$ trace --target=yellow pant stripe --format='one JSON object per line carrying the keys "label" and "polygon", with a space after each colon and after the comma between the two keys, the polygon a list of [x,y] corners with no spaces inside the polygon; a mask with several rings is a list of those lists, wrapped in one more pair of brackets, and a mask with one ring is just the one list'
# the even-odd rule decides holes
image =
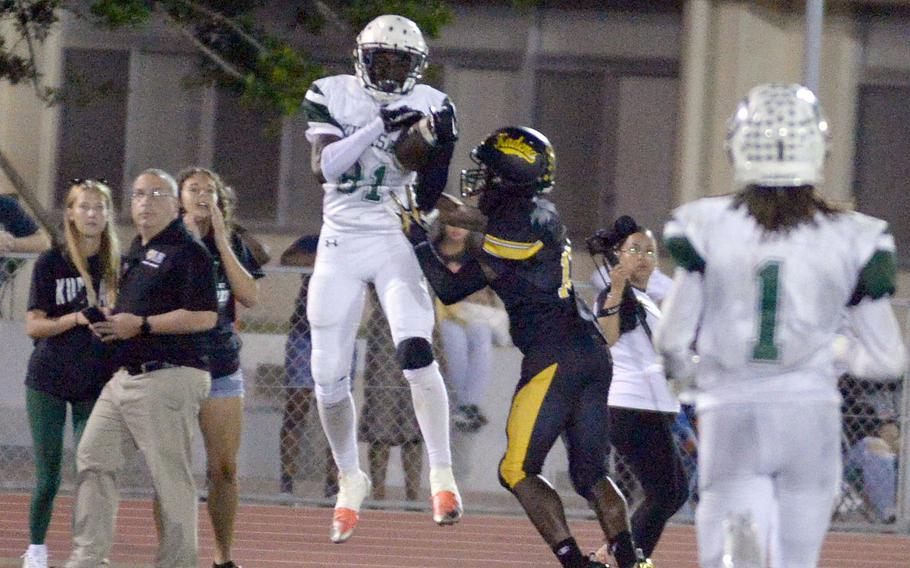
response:
{"label": "yellow pant stripe", "polygon": [[513,487],[526,476],[523,467],[534,426],[544,399],[557,369],[557,364],[555,363],[536,375],[515,395],[509,415],[507,425],[508,446],[506,454],[500,465],[500,474],[509,486]]}

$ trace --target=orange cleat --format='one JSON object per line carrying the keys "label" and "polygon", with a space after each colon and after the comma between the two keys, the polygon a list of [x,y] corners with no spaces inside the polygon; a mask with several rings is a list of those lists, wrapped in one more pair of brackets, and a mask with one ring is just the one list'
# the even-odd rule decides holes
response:
{"label": "orange cleat", "polygon": [[435,493],[432,497],[433,520],[439,525],[452,525],[458,522],[462,515],[462,506],[460,498],[456,492],[444,490]]}
{"label": "orange cleat", "polygon": [[339,477],[339,490],[335,506],[330,537],[333,543],[342,543],[348,540],[352,535],[359,519],[359,511],[362,503],[371,490],[371,483],[369,477],[359,470],[356,474]]}
{"label": "orange cleat", "polygon": [[348,540],[352,535],[359,519],[359,513],[353,509],[343,508],[338,508],[334,510],[331,534],[331,539],[334,544],[342,543]]}

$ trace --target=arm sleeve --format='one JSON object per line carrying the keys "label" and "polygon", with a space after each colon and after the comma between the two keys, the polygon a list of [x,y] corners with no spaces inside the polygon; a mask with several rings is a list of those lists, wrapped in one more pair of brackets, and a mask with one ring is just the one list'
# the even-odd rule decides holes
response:
{"label": "arm sleeve", "polygon": [[849,373],[858,378],[872,380],[884,380],[899,378],[907,370],[907,352],[902,339],[899,325],[888,298],[883,297],[878,299],[867,298],[854,305],[847,308],[846,323],[850,332],[850,341],[847,352],[846,359]]}
{"label": "arm sleeve", "polygon": [[377,117],[350,135],[329,144],[324,147],[320,156],[320,167],[324,178],[330,182],[334,182],[354,165],[363,153],[384,131],[384,126],[381,118]]}
{"label": "arm sleeve", "polygon": [[415,254],[427,279],[440,301],[447,305],[455,303],[465,298],[471,294],[485,287],[488,283],[479,262],[473,258],[467,261],[456,274],[451,272],[435,252],[429,242],[423,242],[415,247]]}
{"label": "arm sleeve", "polygon": [[701,315],[703,300],[703,278],[701,273],[680,267],[674,272],[674,282],[664,303],[663,314],[654,335],[654,347],[663,357],[666,374],[669,379],[687,379],[694,375],[694,353],[692,346],[695,339]]}
{"label": "arm sleeve", "polygon": [[426,164],[418,173],[418,180],[415,193],[418,207],[424,211],[430,211],[436,207],[436,203],[446,187],[450,163],[452,158],[457,137],[457,119],[454,106],[448,98],[445,98],[441,112],[451,115],[451,129],[450,136],[447,136],[435,146]]}
{"label": "arm sleeve", "polygon": [[418,173],[418,180],[415,192],[418,207],[423,211],[432,211],[445,188],[447,183],[449,166],[454,152],[454,142],[445,142],[437,145],[433,150],[427,163]]}
{"label": "arm sleeve", "polygon": [[6,196],[0,196],[0,229],[4,229],[17,238],[26,237],[35,234],[38,230],[38,226],[27,214],[14,197]]}

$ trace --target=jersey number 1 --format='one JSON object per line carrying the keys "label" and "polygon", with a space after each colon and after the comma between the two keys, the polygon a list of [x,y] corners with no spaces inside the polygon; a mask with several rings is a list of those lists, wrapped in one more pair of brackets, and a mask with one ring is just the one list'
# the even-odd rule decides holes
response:
{"label": "jersey number 1", "polygon": [[771,260],[762,264],[760,269],[757,273],[757,277],[761,291],[757,307],[759,319],[758,340],[753,344],[752,359],[759,361],[777,361],[779,357],[779,347],[774,343],[777,320],[777,313],[779,297],[779,281],[781,261]]}

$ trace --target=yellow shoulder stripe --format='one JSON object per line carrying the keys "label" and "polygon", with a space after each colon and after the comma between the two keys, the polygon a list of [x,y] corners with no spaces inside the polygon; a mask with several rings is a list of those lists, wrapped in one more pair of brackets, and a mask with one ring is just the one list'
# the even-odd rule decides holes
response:
{"label": "yellow shoulder stripe", "polygon": [[543,246],[543,242],[539,240],[530,243],[524,242],[511,241],[495,237],[485,233],[484,240],[483,249],[490,254],[497,257],[512,260],[523,260],[533,257]]}

